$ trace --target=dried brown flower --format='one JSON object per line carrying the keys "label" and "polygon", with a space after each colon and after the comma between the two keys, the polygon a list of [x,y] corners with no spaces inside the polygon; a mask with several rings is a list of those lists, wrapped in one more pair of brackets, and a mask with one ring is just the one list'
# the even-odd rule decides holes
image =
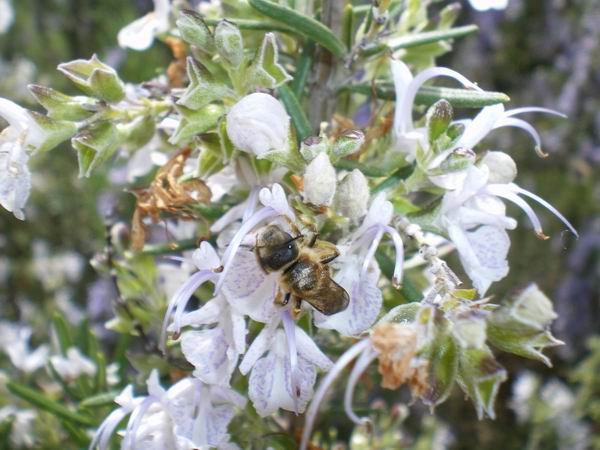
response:
{"label": "dried brown flower", "polygon": [[417,337],[413,328],[407,324],[385,323],[375,327],[371,335],[372,346],[379,352],[379,371],[382,376],[382,387],[390,389],[397,389],[404,384],[408,384],[414,397],[420,397],[428,390],[427,375],[427,365],[423,362],[414,363],[417,350]]}
{"label": "dried brown flower", "polygon": [[161,219],[161,214],[170,214],[184,220],[191,220],[199,218],[190,207],[197,203],[209,203],[212,193],[204,181],[197,179],[182,182],[178,181],[183,172],[183,168],[191,153],[191,149],[185,149],[173,157],[159,170],[149,188],[134,190],[132,191],[137,198],[136,208],[132,220],[132,249],[141,250],[145,244],[146,230],[142,220],[146,217],[150,217],[155,224]]}

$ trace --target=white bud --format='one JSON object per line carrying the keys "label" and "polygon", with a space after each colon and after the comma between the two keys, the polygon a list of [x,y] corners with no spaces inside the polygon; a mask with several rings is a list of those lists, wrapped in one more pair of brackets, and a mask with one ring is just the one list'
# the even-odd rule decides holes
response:
{"label": "white bud", "polygon": [[353,220],[357,220],[365,215],[367,211],[368,202],[370,197],[370,192],[367,180],[360,170],[354,169],[352,172],[348,173],[338,185],[336,199],[336,209],[340,214]]}
{"label": "white bud", "polygon": [[245,97],[233,106],[227,116],[226,125],[228,137],[238,149],[259,156],[271,150],[284,150],[287,145],[290,124],[290,120],[283,105],[271,95],[263,93],[254,93]]}
{"label": "white bud", "polygon": [[311,203],[315,205],[330,206],[333,200],[335,194],[337,178],[335,170],[329,159],[328,155],[324,153],[320,153],[306,168],[304,176],[304,198],[306,202]]}
{"label": "white bud", "polygon": [[496,183],[502,184],[511,183],[516,178],[517,172],[517,167],[515,162],[508,154],[497,151],[491,151],[486,154],[481,162],[489,168],[489,183],[495,184]]}

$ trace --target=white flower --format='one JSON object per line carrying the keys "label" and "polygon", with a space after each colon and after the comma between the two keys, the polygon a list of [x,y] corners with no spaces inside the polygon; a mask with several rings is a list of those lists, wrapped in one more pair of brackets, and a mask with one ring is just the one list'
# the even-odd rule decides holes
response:
{"label": "white flower", "polygon": [[154,0],[154,10],[146,15],[138,19],[121,29],[118,34],[118,42],[121,47],[140,51],[149,48],[153,43],[155,36],[169,31],[169,17],[171,6],[169,0]]}
{"label": "white flower", "polygon": [[326,153],[321,153],[316,156],[306,168],[304,175],[304,201],[319,206],[330,206],[333,200],[335,194],[337,181],[335,169],[331,163],[329,157]]}
{"label": "white flower", "polygon": [[541,140],[539,134],[532,125],[525,121],[514,116],[525,113],[534,112],[546,113],[560,117],[565,118],[564,114],[550,109],[538,107],[523,107],[510,110],[506,110],[502,104],[498,104],[483,108],[473,120],[468,120],[460,121],[465,125],[465,129],[463,133],[453,146],[436,156],[430,163],[429,168],[433,169],[439,166],[448,156],[452,152],[460,148],[473,149],[477,145],[493,130],[505,127],[512,127],[521,129],[528,133],[534,141],[536,153],[541,157],[549,156],[542,151]]}
{"label": "white flower", "polygon": [[4,98],[0,98],[0,115],[9,123],[8,127],[4,129],[0,135],[0,142],[13,142],[18,140],[25,148],[37,148],[45,141],[48,135],[34,119],[32,115],[25,109],[13,102]]}
{"label": "white flower", "polygon": [[17,142],[8,142],[0,143],[0,205],[8,211],[13,213],[16,218],[20,220],[24,220],[25,216],[23,211],[31,190],[31,174],[27,165],[29,157],[22,146]]}
{"label": "white flower", "polygon": [[483,11],[492,9],[499,10],[505,9],[508,5],[509,0],[469,0],[472,7],[479,11]]}
{"label": "white flower", "polygon": [[[185,314],[181,321],[181,326],[205,326],[203,329],[183,332],[181,343],[181,350],[185,357],[195,368],[193,375],[209,385],[228,385],[231,375],[236,367],[240,353],[244,353],[245,347],[246,324],[243,315],[234,311],[223,296],[217,296],[195,311]],[[209,325],[216,325],[210,329],[205,327]]]}
{"label": "white flower", "polygon": [[271,150],[286,150],[290,124],[289,117],[283,105],[271,95],[263,93],[253,93],[245,97],[233,106],[227,115],[226,122],[227,134],[232,142],[239,150],[260,156]]}
{"label": "white flower", "polygon": [[356,169],[346,175],[339,184],[337,188],[335,203],[337,211],[342,215],[347,217],[352,220],[357,220],[366,215],[368,203],[370,196],[370,192],[367,180],[360,170]]}
{"label": "white flower", "polygon": [[10,0],[0,0],[0,34],[6,33],[11,26],[14,21],[14,11]]}
{"label": "white flower", "polygon": [[172,330],[177,338],[178,337],[182,326],[182,321],[185,311],[185,307],[196,290],[205,283],[211,281],[216,281],[221,267],[219,256],[214,249],[208,242],[204,241],[197,250],[193,252],[192,259],[194,264],[199,270],[188,278],[179,288],[172,297],[168,305],[165,315],[159,344],[162,350],[165,350],[167,328],[172,315],[174,315],[174,320]]}
{"label": "white flower", "polygon": [[461,261],[466,272],[481,295],[485,294],[492,282],[498,281],[506,276],[509,270],[506,258],[510,245],[509,237],[505,230],[516,228],[516,221],[506,216],[506,208],[501,199],[508,200],[520,207],[527,215],[539,237],[546,239],[537,215],[519,195],[523,195],[533,199],[547,208],[555,215],[577,236],[575,229],[555,208],[536,195],[512,183],[489,184],[489,167],[483,163],[480,167],[474,166],[469,167],[462,188],[448,192],[443,197],[440,213],[440,224],[446,231],[458,250]]}
{"label": "white flower", "polygon": [[66,357],[59,355],[57,355],[50,357],[50,362],[55,371],[65,380],[74,380],[83,375],[93,376],[96,372],[96,365],[88,358],[83,355],[77,347],[70,347],[66,352]]}
{"label": "white flower", "polygon": [[259,264],[254,251],[246,249],[242,249],[237,252],[222,288],[222,292],[232,306],[238,313],[248,316],[253,320],[264,323],[269,322],[278,310],[273,302],[279,290],[277,273],[266,274]]}
{"label": "white flower", "polygon": [[[16,448],[31,448],[35,445],[34,432],[34,422],[37,415],[34,410],[26,409],[20,409],[11,405],[0,408],[0,423],[7,421],[11,422],[10,432],[9,434],[11,444]],[[2,12],[0,7],[0,13]]]}
{"label": "white flower", "polygon": [[356,336],[369,328],[375,321],[380,311],[382,304],[382,294],[377,284],[379,280],[380,270],[374,258],[377,249],[384,235],[389,234],[395,247],[396,255],[395,267],[393,277],[393,284],[399,287],[402,277],[404,252],[402,240],[397,230],[389,225],[393,216],[393,206],[385,197],[385,193],[380,193],[373,200],[368,212],[360,226],[350,236],[348,246],[341,246],[341,255],[333,264],[338,270],[335,279],[349,293],[350,299],[348,307],[339,313],[328,316],[315,312],[315,323],[319,328],[334,329],[346,336]]}
{"label": "white flower", "polygon": [[[326,371],[332,366],[331,362],[302,329],[294,324],[288,309],[281,313],[281,317],[276,317],[264,327],[252,343],[240,365],[240,372],[245,375],[251,371],[248,390],[250,398],[259,415],[265,417],[275,412],[280,408],[298,413],[303,413],[313,393],[313,387],[316,380],[316,368]],[[283,319],[285,332],[279,328],[279,323]]]}
{"label": "white flower", "polygon": [[476,90],[482,90],[473,83],[460,74],[450,69],[442,67],[433,67],[425,70],[413,77],[407,65],[401,61],[392,59],[391,64],[392,73],[395,89],[396,101],[393,129],[396,148],[406,153],[407,160],[411,161],[415,159],[417,146],[427,149],[428,145],[425,130],[414,128],[412,112],[416,95],[418,91],[425,82],[440,76],[453,78],[468,88]]}
{"label": "white flower", "polygon": [[507,183],[511,183],[517,177],[517,167],[515,162],[507,153],[496,151],[491,151],[486,153],[481,162],[483,164],[489,168],[489,177],[488,182],[493,184],[500,183],[506,184]]}
{"label": "white flower", "polygon": [[100,426],[90,446],[90,450],[97,448],[101,450],[107,449],[111,436],[118,425],[127,415],[131,414],[121,446],[122,450],[188,450],[192,448],[205,448],[214,447],[222,449],[231,448],[227,427],[234,416],[236,408],[243,408],[246,400],[234,391],[227,388],[207,385],[198,379],[184,378],[167,390],[160,386],[157,372],[153,371],[148,380],[148,396],[134,398],[130,385],[114,400],[121,406],[110,414]]}
{"label": "white flower", "polygon": [[3,321],[0,325],[0,346],[4,352],[8,355],[13,365],[25,373],[31,373],[42,367],[46,364],[48,358],[49,348],[45,345],[41,345],[32,352],[29,347],[29,342],[32,332],[30,328]]}
{"label": "white flower", "polygon": [[39,148],[48,139],[48,133],[43,130],[28,111],[16,104],[4,98],[0,98],[0,114],[10,125],[0,133],[0,205],[15,215],[19,220],[24,220],[23,210],[31,189],[31,175],[27,165],[29,157],[27,151]]}
{"label": "white flower", "polygon": [[166,154],[159,151],[162,144],[160,137],[156,134],[150,141],[141,148],[135,151],[128,159],[126,167],[127,169],[127,182],[132,183],[138,178],[147,175],[154,167],[163,165],[168,161],[168,157]]}

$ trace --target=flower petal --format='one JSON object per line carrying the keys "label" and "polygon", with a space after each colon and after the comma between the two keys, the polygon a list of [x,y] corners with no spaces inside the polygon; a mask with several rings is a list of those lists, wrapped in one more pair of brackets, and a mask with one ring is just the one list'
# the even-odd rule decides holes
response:
{"label": "flower petal", "polygon": [[325,371],[329,370],[333,365],[332,361],[326,356],[304,330],[296,326],[296,341],[299,355],[322,370]]}
{"label": "flower petal", "polygon": [[279,321],[273,321],[266,325],[253,341],[240,364],[239,369],[242,374],[245,375],[250,371],[257,361],[271,346],[276,333]]}
{"label": "flower petal", "polygon": [[188,331],[183,334],[181,342],[181,350],[187,360],[195,367],[194,376],[208,384],[228,384],[238,359],[236,352],[232,355],[228,355],[229,346],[226,339],[224,331],[218,327],[213,329],[197,331]]}
{"label": "flower petal", "polygon": [[[258,414],[263,417],[267,416],[275,412],[280,408],[290,411],[294,411],[295,405],[292,395],[291,376],[289,362],[284,358],[280,357],[274,352],[270,352],[267,356],[259,360],[252,370],[249,381],[248,393]],[[313,393],[313,388],[316,378],[315,367],[303,358],[298,359],[298,374],[300,395],[297,399],[298,412],[303,413]]]}
{"label": "flower petal", "polygon": [[464,231],[457,227],[450,227],[448,231],[451,239],[456,245],[462,265],[482,297],[488,289],[492,282],[499,281],[508,274],[509,267],[506,259],[510,245],[510,240],[505,230],[496,226],[483,225],[473,231]]}
{"label": "flower petal", "polygon": [[117,37],[119,46],[123,48],[129,48],[134,50],[141,51],[149,48],[153,43],[155,34],[158,30],[159,26],[155,12],[151,12],[145,16],[141,17],[120,30]]}
{"label": "flower petal", "polygon": [[253,251],[240,250],[233,261],[230,273],[223,284],[223,294],[237,313],[250,316],[253,320],[266,323],[277,311],[273,302],[278,288],[276,274],[265,274],[258,262]]}
{"label": "flower petal", "polygon": [[197,268],[201,270],[213,270],[218,268],[222,265],[219,257],[216,251],[210,243],[206,241],[204,241],[200,244],[200,248],[195,250],[192,255],[192,259]]}

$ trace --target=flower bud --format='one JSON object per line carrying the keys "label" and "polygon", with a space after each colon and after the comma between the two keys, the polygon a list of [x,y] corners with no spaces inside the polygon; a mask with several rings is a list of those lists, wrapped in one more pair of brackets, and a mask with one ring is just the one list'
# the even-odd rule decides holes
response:
{"label": "flower bud", "polygon": [[241,63],[243,59],[244,48],[242,35],[238,27],[226,20],[222,20],[217,25],[215,29],[215,43],[217,51],[221,57],[229,64],[234,67],[238,67]]}
{"label": "flower bud", "polygon": [[123,99],[125,94],[123,82],[119,78],[115,70],[109,66],[101,62],[94,54],[90,60],[86,60],[80,59],[58,65],[58,70],[66,76],[84,92],[89,95],[95,96],[108,102],[118,102]]}
{"label": "flower bud", "polygon": [[309,164],[315,157],[321,153],[326,153],[329,147],[327,140],[321,137],[317,136],[310,136],[301,142],[300,150],[299,150],[304,160]]}
{"label": "flower bud", "polygon": [[239,150],[260,156],[271,150],[284,150],[287,146],[290,123],[289,116],[281,103],[271,95],[263,93],[254,93],[245,97],[233,106],[227,116],[226,123],[227,133],[231,141]]}
{"label": "flower bud", "polygon": [[340,214],[353,220],[358,220],[366,214],[370,195],[370,191],[367,180],[360,170],[356,169],[347,174],[339,184],[337,188],[336,201],[336,209]]}
{"label": "flower bud", "polygon": [[214,37],[200,14],[192,10],[186,9],[180,10],[180,15],[176,22],[176,24],[181,34],[181,37],[187,42],[194,45],[204,51],[210,53],[214,52],[215,48]]}
{"label": "flower bud", "polygon": [[364,143],[365,137],[363,132],[359,130],[346,130],[337,138],[333,146],[332,153],[336,158],[342,158],[354,153],[358,151]]}
{"label": "flower bud", "polygon": [[304,198],[306,202],[316,205],[323,206],[330,206],[334,197],[336,188],[336,172],[326,153],[320,153],[307,167],[304,176]]}
{"label": "flower bud", "polygon": [[517,172],[517,167],[515,161],[506,153],[498,151],[490,151],[482,158],[482,163],[489,168],[489,176],[488,183],[495,183],[504,184],[511,183],[516,178]]}
{"label": "flower bud", "polygon": [[433,142],[445,132],[453,119],[453,109],[451,105],[448,101],[441,99],[429,108],[427,112],[426,119],[429,141]]}

